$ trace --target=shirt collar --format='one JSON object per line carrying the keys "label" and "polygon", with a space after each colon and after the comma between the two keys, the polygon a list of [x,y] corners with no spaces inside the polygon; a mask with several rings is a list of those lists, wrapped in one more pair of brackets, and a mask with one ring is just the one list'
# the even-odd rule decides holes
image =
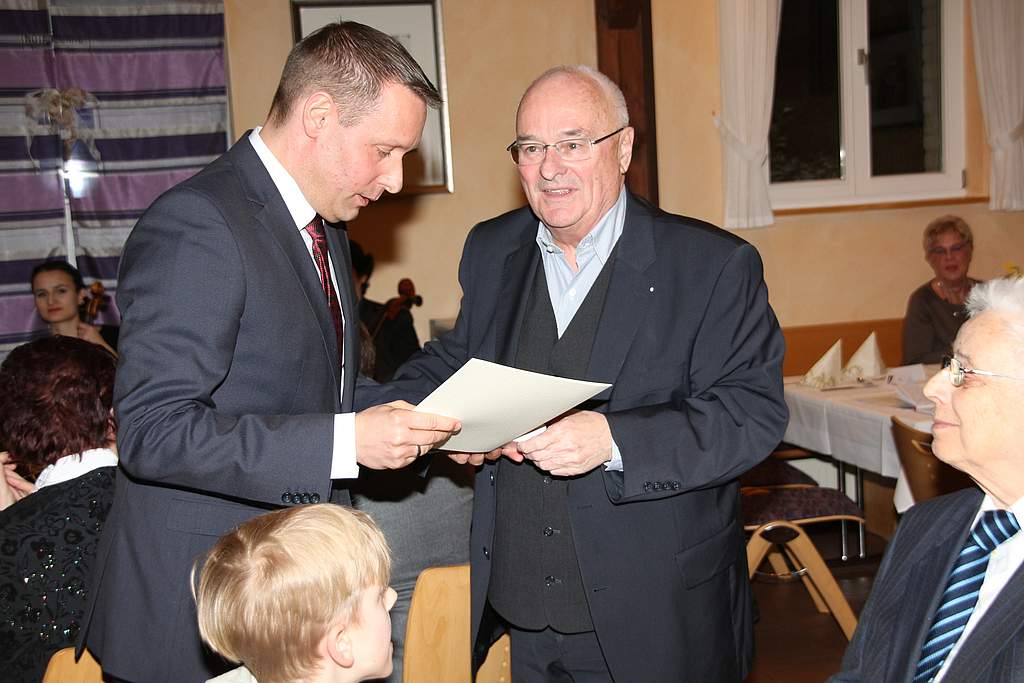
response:
{"label": "shirt collar", "polygon": [[81,454],[71,454],[60,458],[42,471],[37,478],[35,484],[37,491],[48,486],[59,484],[81,476],[101,467],[116,466],[118,462],[117,456],[112,450],[104,448],[84,450]]}
{"label": "shirt collar", "polygon": [[[976,516],[975,524],[982,513],[993,510],[1004,509],[1001,504],[988,494],[986,493]],[[1012,504],[1009,509],[1017,519],[1020,524],[1024,527],[1024,496]]]}
{"label": "shirt collar", "polygon": [[303,194],[295,180],[273,154],[259,134],[263,127],[256,127],[251,133],[248,138],[258,156],[264,165],[281,196],[297,228],[302,229],[311,222],[316,215],[315,211]]}
{"label": "shirt collar", "polygon": [[[623,187],[618,198],[615,203],[598,222],[595,226],[579,243],[577,250],[592,248],[600,263],[604,265],[607,261],[624,228],[624,222],[627,190]],[[539,220],[536,240],[540,248],[548,253],[557,254],[562,254],[563,250],[557,245],[550,230],[543,222]]]}

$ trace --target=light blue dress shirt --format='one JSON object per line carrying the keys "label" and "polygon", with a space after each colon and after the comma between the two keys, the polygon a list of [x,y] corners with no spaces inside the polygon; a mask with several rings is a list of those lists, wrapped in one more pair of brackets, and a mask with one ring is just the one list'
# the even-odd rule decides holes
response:
{"label": "light blue dress shirt", "polygon": [[[616,202],[597,224],[577,245],[575,254],[578,270],[574,272],[565,257],[564,250],[557,245],[549,229],[543,222],[539,222],[536,240],[540,249],[549,295],[557,326],[559,339],[570,323],[598,277],[623,231],[625,218],[626,193],[623,187]],[[611,460],[605,463],[606,470],[622,471],[622,459],[618,448],[613,439]]]}

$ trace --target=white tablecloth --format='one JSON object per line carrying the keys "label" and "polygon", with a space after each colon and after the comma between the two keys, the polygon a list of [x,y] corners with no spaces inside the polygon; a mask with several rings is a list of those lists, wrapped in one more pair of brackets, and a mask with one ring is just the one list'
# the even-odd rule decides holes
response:
{"label": "white tablecloth", "polygon": [[893,386],[882,383],[854,388],[824,391],[800,385],[801,376],[785,379],[785,399],[790,411],[790,419],[784,438],[786,442],[820,453],[831,456],[835,459],[897,480],[894,503],[900,513],[914,504],[904,477],[891,428],[891,417],[895,415],[911,426],[922,431],[931,431],[932,416],[903,407]]}

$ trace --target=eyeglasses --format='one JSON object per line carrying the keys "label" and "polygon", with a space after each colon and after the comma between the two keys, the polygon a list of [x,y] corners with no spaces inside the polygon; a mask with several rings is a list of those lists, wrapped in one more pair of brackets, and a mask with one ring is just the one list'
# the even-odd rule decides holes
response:
{"label": "eyeglasses", "polygon": [[960,361],[953,357],[945,356],[942,360],[942,370],[949,370],[949,380],[954,387],[961,387],[964,383],[967,374],[983,376],[1001,378],[1024,381],[1024,378],[1001,374],[969,368],[963,365]]}
{"label": "eyeglasses", "polygon": [[945,256],[958,256],[962,251],[970,246],[967,242],[960,242],[947,248],[935,246],[927,250],[929,255],[938,257]]}
{"label": "eyeglasses", "polygon": [[624,126],[608,134],[593,140],[582,138],[567,139],[548,144],[537,142],[513,142],[506,149],[511,155],[514,162],[521,166],[540,164],[544,159],[548,148],[554,148],[559,157],[565,161],[582,161],[590,158],[593,146],[614,136],[624,130]]}

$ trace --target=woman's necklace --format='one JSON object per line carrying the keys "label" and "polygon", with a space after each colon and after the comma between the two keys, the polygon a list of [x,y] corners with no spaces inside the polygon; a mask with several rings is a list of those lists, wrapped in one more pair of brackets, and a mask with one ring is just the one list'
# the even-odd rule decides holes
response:
{"label": "woman's necklace", "polygon": [[[970,281],[966,279],[964,283],[957,287],[951,287],[939,279],[935,279],[933,289],[940,298],[949,303],[956,306],[961,306],[965,301],[970,290]],[[958,317],[959,311],[954,312],[954,317]]]}

